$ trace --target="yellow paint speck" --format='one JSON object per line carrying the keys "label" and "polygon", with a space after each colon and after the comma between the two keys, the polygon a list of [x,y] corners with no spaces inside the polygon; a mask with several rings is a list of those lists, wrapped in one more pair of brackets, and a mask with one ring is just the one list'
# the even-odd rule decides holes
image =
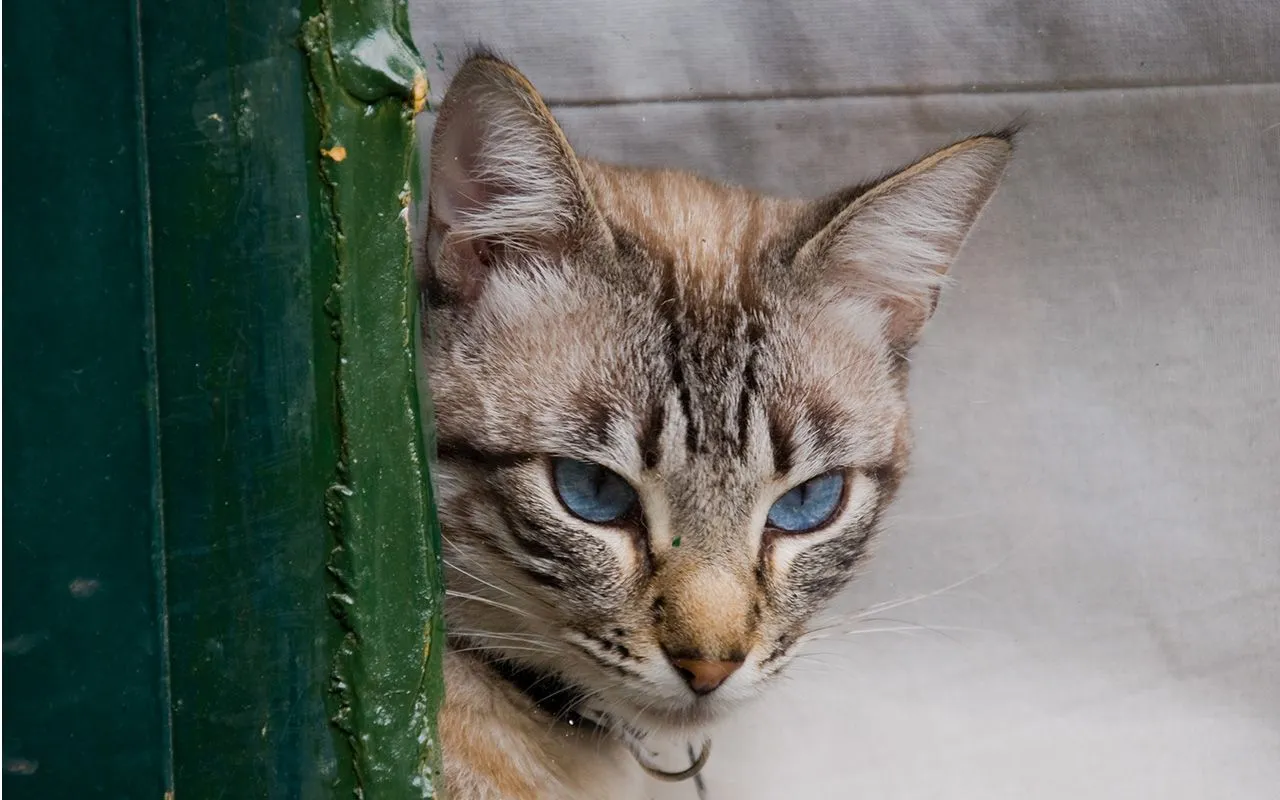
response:
{"label": "yellow paint speck", "polygon": [[415,114],[420,113],[426,108],[426,101],[428,90],[428,82],[426,76],[422,73],[416,73],[413,84],[413,110]]}
{"label": "yellow paint speck", "polygon": [[347,156],[347,152],[344,146],[339,145],[332,148],[320,150],[322,155],[336,162],[342,162]]}

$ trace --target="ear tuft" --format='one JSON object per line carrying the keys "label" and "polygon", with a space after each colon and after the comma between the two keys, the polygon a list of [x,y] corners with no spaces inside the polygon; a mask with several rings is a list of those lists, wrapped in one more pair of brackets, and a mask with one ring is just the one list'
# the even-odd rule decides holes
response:
{"label": "ear tuft", "polygon": [[887,335],[900,349],[912,346],[931,315],[947,273],[973,225],[997,186],[1012,151],[1013,131],[968,139],[938,152],[880,182],[851,201],[831,222],[801,250],[801,257],[817,263],[823,280],[879,302],[889,313]]}

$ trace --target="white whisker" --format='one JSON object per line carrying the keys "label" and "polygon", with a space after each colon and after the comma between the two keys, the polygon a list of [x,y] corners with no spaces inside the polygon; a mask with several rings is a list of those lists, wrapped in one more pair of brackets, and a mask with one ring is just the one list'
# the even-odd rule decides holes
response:
{"label": "white whisker", "polygon": [[[898,608],[933,598],[962,587],[990,574],[1004,564],[1010,556],[1005,556],[987,567],[964,578],[935,590],[876,604],[846,617],[840,617],[845,622],[854,622]],[[842,624],[838,621],[833,624]]]}
{"label": "white whisker", "polygon": [[511,612],[524,617],[534,617],[528,611],[478,595],[446,589],[445,596],[454,597],[460,599],[474,601]]}
{"label": "white whisker", "polygon": [[520,596],[510,591],[481,578],[463,569],[447,559],[444,559],[444,563],[447,568],[455,570],[465,576],[482,584],[505,594],[516,599],[522,599]]}
{"label": "white whisker", "polygon": [[449,634],[471,637],[481,637],[490,639],[518,641],[532,643],[556,644],[555,640],[541,635],[533,634],[504,633],[479,630],[451,629]]}
{"label": "white whisker", "polygon": [[504,645],[478,645],[449,651],[452,653],[462,653],[478,651],[498,651],[502,652],[511,651],[522,651],[555,654],[559,651],[550,648],[542,647],[535,647]]}

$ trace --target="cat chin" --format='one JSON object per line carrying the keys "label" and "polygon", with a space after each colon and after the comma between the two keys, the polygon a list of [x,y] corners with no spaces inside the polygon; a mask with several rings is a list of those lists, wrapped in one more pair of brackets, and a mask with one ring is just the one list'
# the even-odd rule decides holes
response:
{"label": "cat chin", "polygon": [[722,721],[743,705],[743,701],[713,696],[696,698],[685,705],[656,708],[652,702],[645,702],[628,709],[617,712],[618,718],[627,720],[627,724],[637,731],[648,735],[686,737],[704,734],[708,728]]}

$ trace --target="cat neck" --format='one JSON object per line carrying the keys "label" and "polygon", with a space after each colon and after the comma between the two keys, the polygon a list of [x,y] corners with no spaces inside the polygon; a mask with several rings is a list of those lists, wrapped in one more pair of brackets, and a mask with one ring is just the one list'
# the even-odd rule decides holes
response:
{"label": "cat neck", "polygon": [[[494,669],[489,660],[476,657],[477,651],[451,639],[444,655],[445,696],[438,715],[439,744],[444,754],[444,783],[454,798],[504,797],[513,800],[563,800],[601,796],[601,786],[612,800],[640,800],[646,796],[642,771],[621,739],[604,730],[557,721],[547,699],[554,690],[533,683],[537,678],[521,675],[514,682]],[[544,700],[544,706],[536,705],[534,698]],[[516,682],[531,688],[521,691]]]}
{"label": "cat neck", "polygon": [[449,637],[449,646],[456,651],[470,651],[478,662],[485,667],[491,679],[498,681],[527,704],[531,712],[549,719],[551,728],[559,728],[563,734],[584,736],[595,740],[610,739],[625,746],[643,770],[653,777],[663,781],[676,782],[693,778],[700,798],[704,796],[704,786],[699,775],[710,753],[710,740],[705,740],[698,754],[691,745],[688,751],[690,766],[682,770],[670,772],[650,765],[638,751],[644,749],[645,734],[598,709],[591,709],[587,704],[590,694],[587,690],[566,680],[556,673],[490,655],[464,637]]}
{"label": "cat neck", "polygon": [[563,679],[560,675],[492,655],[477,648],[468,638],[450,636],[450,646],[456,651],[470,650],[478,661],[485,665],[494,676],[506,684],[555,725],[592,735],[603,736],[617,735],[639,737],[635,732],[624,729],[620,722],[601,712],[587,708],[588,691]]}

